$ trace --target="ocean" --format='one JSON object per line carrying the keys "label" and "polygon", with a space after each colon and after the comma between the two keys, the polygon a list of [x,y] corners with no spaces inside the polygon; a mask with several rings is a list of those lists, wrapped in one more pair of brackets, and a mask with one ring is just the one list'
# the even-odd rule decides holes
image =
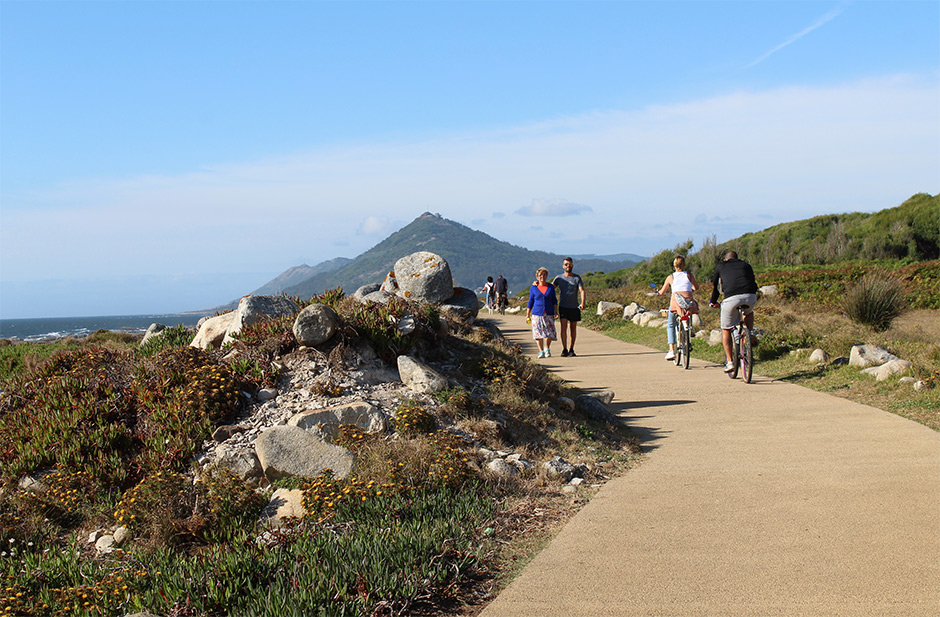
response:
{"label": "ocean", "polygon": [[101,329],[133,333],[144,333],[152,323],[160,323],[168,327],[182,324],[195,327],[199,319],[209,313],[177,313],[171,314],[114,316],[16,319],[0,319],[0,339],[14,339],[31,342],[49,341],[69,336],[83,337]]}

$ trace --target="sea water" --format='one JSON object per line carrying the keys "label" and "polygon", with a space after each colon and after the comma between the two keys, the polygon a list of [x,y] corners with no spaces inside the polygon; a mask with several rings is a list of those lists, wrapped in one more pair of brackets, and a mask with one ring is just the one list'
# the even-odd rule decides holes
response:
{"label": "sea water", "polygon": [[70,336],[77,337],[84,337],[100,329],[137,334],[145,332],[154,322],[170,327],[178,325],[195,326],[201,317],[208,313],[178,313],[171,314],[82,317],[10,319],[0,319],[0,339],[14,339],[32,342],[53,340]]}

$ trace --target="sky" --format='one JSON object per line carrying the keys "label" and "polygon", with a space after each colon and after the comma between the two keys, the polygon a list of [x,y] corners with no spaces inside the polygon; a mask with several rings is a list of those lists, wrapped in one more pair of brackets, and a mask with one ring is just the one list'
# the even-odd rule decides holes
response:
{"label": "sky", "polygon": [[0,318],[143,314],[198,310],[220,305],[256,289],[290,267],[361,254],[425,212],[433,212],[518,246],[564,254],[653,254],[686,241],[727,240],[780,223],[827,214],[895,207],[916,193],[940,194],[940,1],[438,1],[87,1],[0,0]]}

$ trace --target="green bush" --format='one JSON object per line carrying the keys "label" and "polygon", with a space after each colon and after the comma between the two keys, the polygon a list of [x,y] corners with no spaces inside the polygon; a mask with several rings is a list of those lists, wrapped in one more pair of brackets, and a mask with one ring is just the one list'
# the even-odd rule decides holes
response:
{"label": "green bush", "polygon": [[883,274],[879,275],[874,273],[865,276],[850,288],[843,301],[843,308],[850,319],[859,323],[870,326],[877,331],[884,331],[889,327],[894,318],[901,314],[906,306],[906,296],[903,285],[899,280]]}

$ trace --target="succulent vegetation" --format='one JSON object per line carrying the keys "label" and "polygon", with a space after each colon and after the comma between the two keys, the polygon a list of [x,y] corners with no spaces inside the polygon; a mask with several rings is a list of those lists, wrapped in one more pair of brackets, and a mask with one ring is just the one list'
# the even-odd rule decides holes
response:
{"label": "succulent vegetation", "polygon": [[[144,610],[163,615],[369,615],[441,610],[474,586],[488,586],[520,524],[503,513],[521,500],[537,504],[562,498],[554,482],[534,471],[515,480],[495,480],[481,472],[481,462],[465,434],[492,448],[521,448],[535,456],[561,454],[577,461],[606,457],[608,466],[623,467],[637,456],[633,441],[621,430],[554,407],[565,385],[482,328],[452,322],[444,329],[436,308],[402,301],[362,306],[337,289],[296,304],[319,302],[331,306],[342,319],[342,329],[322,351],[330,367],[341,367],[343,348],[365,338],[388,363],[407,350],[430,358],[461,357],[461,366],[448,376],[457,385],[436,395],[400,400],[390,432],[370,435],[351,425],[340,427],[338,442],[358,454],[353,474],[340,480],[327,471],[317,477],[277,481],[279,486],[302,489],[306,517],[270,530],[258,521],[274,487],[250,485],[224,468],[193,466],[194,455],[216,427],[246,409],[243,393],[277,385],[284,375],[284,358],[299,352],[288,317],[247,326],[226,349],[210,352],[188,347],[189,336],[172,330],[140,349],[135,341],[106,340],[60,342],[47,347],[23,343],[0,348],[7,367],[0,392],[0,615],[121,615]],[[126,527],[134,540],[102,555],[88,541],[90,532]],[[405,337],[394,325],[406,313],[415,319],[415,333]]]}

